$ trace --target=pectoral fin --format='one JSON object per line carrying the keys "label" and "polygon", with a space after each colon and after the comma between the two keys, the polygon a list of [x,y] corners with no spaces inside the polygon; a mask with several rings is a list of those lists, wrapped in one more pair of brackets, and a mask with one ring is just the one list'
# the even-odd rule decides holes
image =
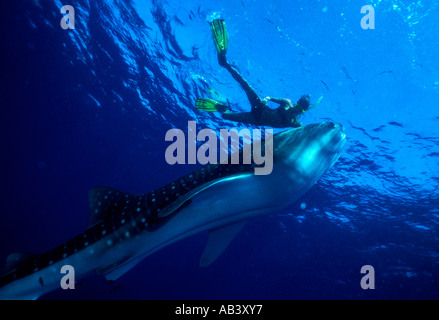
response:
{"label": "pectoral fin", "polygon": [[205,267],[212,263],[216,258],[220,256],[223,251],[225,250],[232,240],[236,235],[242,229],[245,224],[245,221],[229,225],[215,229],[209,231],[209,236],[207,244],[200,260],[200,266]]}

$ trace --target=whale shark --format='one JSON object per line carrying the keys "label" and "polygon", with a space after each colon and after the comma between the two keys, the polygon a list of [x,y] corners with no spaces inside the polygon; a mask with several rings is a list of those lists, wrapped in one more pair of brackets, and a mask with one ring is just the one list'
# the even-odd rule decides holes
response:
{"label": "whale shark", "polygon": [[37,299],[44,294],[60,288],[61,271],[66,265],[74,268],[75,280],[95,271],[109,280],[116,280],[149,255],[175,242],[203,231],[209,231],[208,241],[200,260],[200,266],[208,266],[223,252],[248,219],[262,215],[274,213],[299,199],[338,159],[347,140],[342,124],[330,122],[323,122],[283,131],[272,136],[273,142],[273,171],[268,175],[254,175],[254,164],[210,164],[150,192],[143,194],[128,194],[116,189],[102,186],[93,188],[89,191],[89,197],[91,216],[89,225],[83,233],[43,254],[12,254],[7,258],[4,272],[0,277],[0,299]]}

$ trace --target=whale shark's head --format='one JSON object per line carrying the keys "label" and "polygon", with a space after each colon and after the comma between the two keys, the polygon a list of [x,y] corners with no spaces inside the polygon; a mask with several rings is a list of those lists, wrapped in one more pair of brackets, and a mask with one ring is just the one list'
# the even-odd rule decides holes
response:
{"label": "whale shark's head", "polygon": [[274,170],[276,170],[276,166],[280,166],[285,174],[289,174],[290,178],[296,181],[299,179],[310,186],[320,178],[338,159],[344,147],[346,140],[343,125],[331,122],[323,122],[325,123],[312,124],[298,128],[284,131],[274,136]]}

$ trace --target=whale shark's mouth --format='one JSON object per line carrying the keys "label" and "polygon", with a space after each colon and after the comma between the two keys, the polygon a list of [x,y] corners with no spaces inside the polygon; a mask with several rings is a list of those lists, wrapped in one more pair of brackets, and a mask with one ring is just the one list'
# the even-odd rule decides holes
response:
{"label": "whale shark's mouth", "polygon": [[339,158],[344,147],[347,139],[346,135],[344,131],[344,127],[341,124],[335,123],[335,126],[333,130],[337,130],[337,131],[332,139],[334,143],[326,147],[327,151],[333,154],[333,158],[328,169],[332,167],[336,162]]}
{"label": "whale shark's mouth", "polygon": [[340,126],[340,140],[336,146],[340,151],[338,152],[341,152],[344,147],[345,143],[346,143],[347,137],[344,131],[344,127],[342,125],[338,125]]}
{"label": "whale shark's mouth", "polygon": [[338,154],[341,153],[341,152],[344,147],[346,140],[346,134],[345,134],[343,125],[337,123],[333,123],[333,126],[332,131],[336,131],[337,132],[333,132],[333,136],[331,140],[331,143],[328,143],[324,148],[329,152]]}

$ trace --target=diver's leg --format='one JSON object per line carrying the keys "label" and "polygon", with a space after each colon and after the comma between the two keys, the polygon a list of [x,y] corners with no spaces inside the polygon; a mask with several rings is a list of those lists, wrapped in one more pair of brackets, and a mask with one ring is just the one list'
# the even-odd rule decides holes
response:
{"label": "diver's leg", "polygon": [[230,65],[227,61],[223,61],[223,67],[225,67],[236,81],[239,83],[245,92],[251,105],[252,109],[252,111],[259,106],[262,102],[262,100],[251,86],[237,70]]}
{"label": "diver's leg", "polygon": [[255,124],[255,120],[256,121],[252,112],[227,112],[227,111],[223,113],[222,114],[223,119],[237,122],[241,122],[249,124]]}
{"label": "diver's leg", "polygon": [[252,107],[252,111],[255,111],[261,105],[262,101],[255,91],[242,76],[242,75],[229,64],[226,57],[228,44],[228,39],[226,27],[224,19],[214,19],[210,24],[213,38],[214,42],[218,55],[218,61],[219,65],[227,69],[235,80],[239,83],[244,90],[249,100]]}

